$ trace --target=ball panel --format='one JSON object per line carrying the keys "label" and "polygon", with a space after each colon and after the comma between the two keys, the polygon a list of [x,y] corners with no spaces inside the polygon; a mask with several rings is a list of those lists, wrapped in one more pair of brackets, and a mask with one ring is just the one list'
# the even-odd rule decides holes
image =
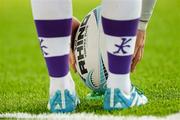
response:
{"label": "ball panel", "polygon": [[[77,32],[76,38],[75,41],[75,55],[77,64],[76,65],[77,71],[81,77],[84,81],[84,82],[91,90],[96,91],[102,92],[104,91],[106,87],[106,83],[108,75],[107,72],[106,68],[104,64],[104,60],[103,56],[105,52],[103,53],[101,53],[103,47],[104,48],[105,43],[101,45],[102,38],[101,35],[101,23],[100,6],[92,11],[85,17],[80,26]],[[106,41],[104,40],[103,40],[104,42]]]}

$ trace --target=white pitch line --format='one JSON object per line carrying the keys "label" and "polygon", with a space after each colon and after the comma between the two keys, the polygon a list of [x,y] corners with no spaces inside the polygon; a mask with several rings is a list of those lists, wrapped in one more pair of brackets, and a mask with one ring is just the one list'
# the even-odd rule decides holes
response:
{"label": "white pitch line", "polygon": [[64,114],[39,114],[39,115],[24,113],[6,113],[4,114],[0,114],[0,118],[8,118],[25,119],[39,119],[43,120],[41,119],[55,120],[59,119],[60,120],[180,120],[180,113],[174,114],[164,117],[147,116],[143,116],[139,117],[135,116],[120,116],[104,115],[99,115],[83,113]]}

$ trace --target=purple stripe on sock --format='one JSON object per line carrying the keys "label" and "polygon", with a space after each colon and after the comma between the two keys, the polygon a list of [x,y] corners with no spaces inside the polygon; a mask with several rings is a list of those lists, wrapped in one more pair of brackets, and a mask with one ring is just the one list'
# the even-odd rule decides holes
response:
{"label": "purple stripe on sock", "polygon": [[70,35],[71,33],[71,27],[72,19],[65,19],[63,20],[35,20],[35,22],[39,38],[40,37],[45,37],[49,38],[50,37],[65,37]]}
{"label": "purple stripe on sock", "polygon": [[130,71],[130,67],[132,59],[132,55],[126,56],[117,56],[112,54],[108,52],[108,60],[109,60],[108,62],[109,66],[109,70],[111,73],[118,74],[128,74]]}
{"label": "purple stripe on sock", "polygon": [[49,73],[50,76],[53,77],[63,77],[68,74],[69,70],[69,65],[68,61],[69,59],[69,55],[63,55],[65,56],[51,57],[45,58]]}
{"label": "purple stripe on sock", "polygon": [[102,17],[102,22],[105,34],[113,36],[121,37],[124,36],[136,36],[137,30],[139,19],[130,20],[124,21],[112,20]]}

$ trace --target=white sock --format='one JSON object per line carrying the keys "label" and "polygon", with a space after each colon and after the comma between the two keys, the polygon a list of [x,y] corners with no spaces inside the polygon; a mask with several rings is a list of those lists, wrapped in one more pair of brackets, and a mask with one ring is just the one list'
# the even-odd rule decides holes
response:
{"label": "white sock", "polygon": [[52,97],[55,93],[57,90],[63,91],[67,89],[68,90],[72,93],[76,92],[75,91],[75,85],[70,73],[67,73],[69,74],[64,77],[58,78],[50,78],[50,97]]}
{"label": "white sock", "polygon": [[35,22],[40,42],[41,49],[45,59],[49,74],[50,78],[50,96],[52,97],[57,90],[63,90],[67,89],[71,92],[75,92],[75,86],[69,71],[69,61],[70,45],[72,18],[72,4],[71,0],[31,0],[32,2],[32,9]]}
{"label": "white sock", "polygon": [[125,75],[121,75],[113,74],[110,73],[109,77],[107,81],[107,87],[110,88],[114,88],[112,89],[118,88],[122,90],[127,93],[130,93],[132,85],[131,87],[131,85],[130,74]]}
{"label": "white sock", "polygon": [[118,88],[126,93],[130,93],[131,89],[130,72],[131,62],[134,51],[136,40],[136,36],[139,19],[141,14],[142,0],[103,0],[102,5],[102,22],[106,43],[107,53],[108,59],[109,77],[107,81],[107,84],[108,88]]}

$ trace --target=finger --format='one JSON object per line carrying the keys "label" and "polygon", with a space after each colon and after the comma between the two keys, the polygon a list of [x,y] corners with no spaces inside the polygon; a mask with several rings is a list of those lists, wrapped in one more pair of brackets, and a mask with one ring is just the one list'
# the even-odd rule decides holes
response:
{"label": "finger", "polygon": [[135,60],[135,57],[137,56],[135,56],[132,61],[131,66],[131,72],[133,73],[135,69],[135,62],[134,64]]}
{"label": "finger", "polygon": [[76,65],[75,61],[72,65],[73,69],[75,73],[77,72]]}
{"label": "finger", "polygon": [[134,62],[136,55],[137,54],[135,54],[132,59],[131,68],[131,72],[134,72]]}
{"label": "finger", "polygon": [[144,44],[141,49],[141,60],[143,58],[144,54],[144,49],[145,41],[142,43]]}
{"label": "finger", "polygon": [[71,64],[73,69],[75,73],[77,72],[76,65],[76,61],[74,55],[73,56],[72,60],[72,64]]}
{"label": "finger", "polygon": [[137,52],[137,53],[136,57],[134,61],[134,62],[136,66],[138,62],[139,63],[141,59],[141,50],[143,49],[139,48]]}
{"label": "finger", "polygon": [[76,61],[74,53],[73,56],[73,66],[75,73],[77,72],[76,65]]}
{"label": "finger", "polygon": [[69,64],[72,65],[72,63],[71,54],[69,57]]}
{"label": "finger", "polygon": [[142,45],[139,47],[137,52],[132,61],[131,68],[131,72],[134,72],[135,69],[137,64],[140,62],[143,57],[144,51],[144,43],[143,41],[143,45]]}
{"label": "finger", "polygon": [[137,37],[135,48],[133,56],[133,59],[136,55],[138,50],[139,45],[138,44],[138,39]]}
{"label": "finger", "polygon": [[77,72],[76,66],[76,62],[75,55],[73,52],[73,67],[75,72]]}
{"label": "finger", "polygon": [[134,72],[136,68],[135,66],[134,59],[131,65],[131,72],[133,73]]}
{"label": "finger", "polygon": [[135,68],[134,65],[135,57],[136,59],[136,54],[135,54],[132,59],[131,68],[131,72],[133,73]]}
{"label": "finger", "polygon": [[138,54],[139,50],[138,52],[139,48],[138,47],[138,49],[134,55],[132,59],[131,68],[131,72],[134,72],[135,68],[135,64]]}
{"label": "finger", "polygon": [[77,72],[75,62],[71,62],[71,64],[70,64],[75,73]]}
{"label": "finger", "polygon": [[136,55],[133,60],[132,63],[131,68],[131,72],[134,72],[135,69],[137,64],[140,62],[141,58],[141,50],[143,49],[139,48]]}
{"label": "finger", "polygon": [[144,54],[144,46],[141,51],[141,60],[143,58]]}
{"label": "finger", "polygon": [[73,50],[70,51],[69,62],[73,70],[76,72],[76,67],[75,66],[76,62],[74,54],[72,51]]}

